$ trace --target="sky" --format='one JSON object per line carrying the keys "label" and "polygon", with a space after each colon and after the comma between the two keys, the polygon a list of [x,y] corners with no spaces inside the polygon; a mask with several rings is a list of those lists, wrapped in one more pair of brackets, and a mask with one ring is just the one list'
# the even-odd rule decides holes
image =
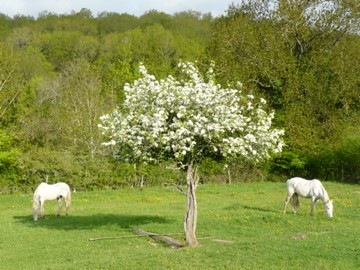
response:
{"label": "sky", "polygon": [[139,16],[143,15],[146,11],[155,10],[169,14],[173,14],[177,12],[192,10],[201,12],[202,13],[210,13],[215,17],[226,14],[226,11],[231,3],[238,3],[240,0],[0,0],[0,13],[4,14],[10,17],[17,15],[33,16],[36,19],[40,12],[46,11],[57,14],[71,14],[73,11],[78,12],[83,8],[91,10],[93,16],[96,16],[100,13],[105,11],[110,12],[123,13],[127,13],[131,15]]}

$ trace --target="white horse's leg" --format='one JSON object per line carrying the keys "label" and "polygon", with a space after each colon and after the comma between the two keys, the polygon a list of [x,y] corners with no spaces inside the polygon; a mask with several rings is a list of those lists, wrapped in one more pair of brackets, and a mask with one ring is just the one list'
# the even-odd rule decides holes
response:
{"label": "white horse's leg", "polygon": [[44,203],[45,201],[44,200],[40,200],[40,218],[44,218],[45,214],[44,209]]}
{"label": "white horse's leg", "polygon": [[285,200],[284,203],[283,213],[285,214],[286,212],[287,205],[290,200],[292,196],[292,194],[288,193],[288,195],[287,195]]}
{"label": "white horse's leg", "polygon": [[[295,201],[293,201],[292,206],[293,213],[296,214],[297,212],[297,208],[295,204]],[[295,199],[296,198],[292,199],[295,200]]]}
{"label": "white horse's leg", "polygon": [[39,205],[35,205],[37,206],[33,206],[33,215],[34,221],[37,221],[38,219],[38,209]]}
{"label": "white horse's leg", "polygon": [[295,215],[299,206],[299,195],[296,193],[294,193],[290,200],[292,205],[293,212]]}
{"label": "white horse's leg", "polygon": [[311,200],[311,210],[310,215],[313,216],[314,214],[314,212],[318,199],[317,199],[314,197],[312,197]]}
{"label": "white horse's leg", "polygon": [[62,197],[60,196],[61,197],[57,198],[58,205],[57,216],[60,216],[60,214],[62,207]]}

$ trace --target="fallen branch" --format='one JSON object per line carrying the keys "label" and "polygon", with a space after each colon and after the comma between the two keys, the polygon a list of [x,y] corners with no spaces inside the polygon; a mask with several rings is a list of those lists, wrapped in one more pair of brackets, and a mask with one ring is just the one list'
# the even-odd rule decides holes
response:
{"label": "fallen branch", "polygon": [[[142,235],[138,234],[140,235],[134,235],[118,236],[102,237],[97,237],[87,239],[90,241],[109,240],[119,239],[126,238],[131,238],[144,237],[148,237],[148,235]],[[166,234],[166,236],[173,235],[180,235],[183,233],[174,233],[170,234]]]}
{"label": "fallen branch", "polygon": [[106,240],[120,239],[123,238],[130,238],[141,237],[145,237],[142,235],[133,235],[129,236],[125,236],[111,237],[104,237],[90,238],[87,240],[91,241]]}
{"label": "fallen branch", "polygon": [[[152,239],[165,242],[173,248],[177,248],[184,247],[184,245],[179,241],[175,239],[169,237],[169,235],[182,235],[182,233],[175,233],[163,235],[155,234],[157,233],[147,232],[140,229],[133,229],[133,231],[138,234],[136,235],[117,236],[109,237],[100,237],[90,238],[87,240],[91,241],[110,240],[126,238],[148,237],[152,238]],[[201,237],[197,238],[198,240],[209,239],[214,242],[229,244],[234,243],[234,241],[227,240],[217,239],[214,237],[209,236],[205,237]]]}
{"label": "fallen branch", "polygon": [[133,231],[138,234],[142,236],[147,236],[155,240],[161,241],[164,242],[169,245],[173,248],[177,248],[184,247],[184,245],[179,241],[175,239],[171,238],[167,236],[162,236],[158,234],[150,232],[147,232],[140,229],[134,229]]}

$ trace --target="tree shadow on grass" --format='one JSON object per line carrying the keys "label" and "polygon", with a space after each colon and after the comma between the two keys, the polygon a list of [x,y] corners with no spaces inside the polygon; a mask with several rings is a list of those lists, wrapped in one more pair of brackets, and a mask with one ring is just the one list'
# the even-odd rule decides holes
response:
{"label": "tree shadow on grass", "polygon": [[22,216],[13,216],[17,223],[21,223],[30,227],[42,227],[51,229],[64,230],[83,230],[92,229],[105,226],[119,226],[120,228],[129,229],[138,226],[146,224],[155,223],[171,223],[172,221],[163,217],[154,215],[127,215],[105,214],[95,214],[97,215],[85,216],[78,216],[74,215],[62,216],[58,217],[55,215],[48,215],[43,219],[39,219],[38,221],[34,221],[32,215]]}

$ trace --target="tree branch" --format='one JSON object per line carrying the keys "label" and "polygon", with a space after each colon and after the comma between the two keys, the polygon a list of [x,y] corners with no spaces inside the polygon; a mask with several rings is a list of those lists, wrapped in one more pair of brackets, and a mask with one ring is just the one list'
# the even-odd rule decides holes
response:
{"label": "tree branch", "polygon": [[178,185],[174,184],[172,185],[175,187],[176,191],[177,191],[182,194],[185,195],[187,195],[187,192],[183,189],[184,188]]}

